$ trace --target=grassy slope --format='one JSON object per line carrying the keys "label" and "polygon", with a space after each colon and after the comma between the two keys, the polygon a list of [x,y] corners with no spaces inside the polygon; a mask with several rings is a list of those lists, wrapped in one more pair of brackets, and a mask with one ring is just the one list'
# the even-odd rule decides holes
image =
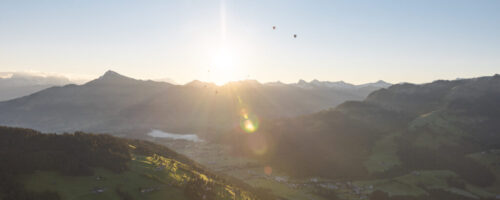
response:
{"label": "grassy slope", "polygon": [[365,187],[369,185],[373,185],[373,190],[369,191],[365,191],[368,193],[374,190],[381,190],[386,192],[391,195],[398,195],[419,196],[429,194],[419,185],[424,185],[428,189],[443,189],[460,195],[474,198],[483,197],[491,197],[491,194],[485,193],[484,188],[471,188],[471,185],[467,185],[466,190],[452,187],[448,184],[447,179],[451,177],[455,178],[459,177],[455,173],[447,170],[424,170],[420,171],[416,171],[412,173],[390,179],[380,179],[368,181],[358,181],[353,183],[360,187]]}
{"label": "grassy slope", "polygon": [[401,163],[397,155],[397,145],[394,138],[401,134],[399,133],[393,133],[388,135],[377,141],[372,149],[370,157],[364,162],[365,168],[371,173],[379,172],[383,172],[393,167],[400,165]]}
{"label": "grassy slope", "polygon": [[[445,181],[449,177],[458,177],[455,173],[445,170],[428,170],[420,171],[389,179],[380,179],[369,181],[359,181],[355,183],[361,186],[373,185],[375,191],[377,189],[387,192],[392,195],[409,195],[416,196],[428,194],[428,193],[417,185],[424,185],[428,188],[436,188],[447,190],[451,192],[465,196],[476,198],[483,197],[494,197],[500,190],[500,156],[500,150],[497,152],[477,153],[469,155],[471,157],[490,167],[497,177],[497,182],[492,186],[487,188],[483,188],[467,184],[465,190],[452,187]],[[437,111],[422,115],[414,120],[409,125],[409,130],[424,126],[429,127],[431,132],[427,133],[420,133],[415,145],[430,148],[434,148],[444,144],[451,145],[456,144],[459,138],[467,134],[452,124],[459,119],[453,116],[445,115]],[[372,149],[371,155],[364,165],[371,173],[376,172],[382,172],[400,164],[399,160],[396,153],[397,147],[394,139],[400,135],[400,133],[392,133],[378,140]]]}
{"label": "grassy slope", "polygon": [[453,124],[460,119],[454,116],[445,114],[439,111],[435,111],[422,115],[411,122],[409,126],[409,130],[411,131],[424,126],[431,129],[427,132],[420,132],[415,145],[419,146],[434,149],[442,145],[457,145],[460,138],[461,137],[467,134],[459,128]]}
{"label": "grassy slope", "polygon": [[471,185],[466,186],[469,190],[474,192],[481,196],[494,196],[500,193],[500,149],[497,149],[492,151],[473,153],[475,154],[469,154],[468,156],[475,159],[481,163],[487,166],[494,173],[497,178],[495,183],[491,186],[485,189],[476,187]]}
{"label": "grassy slope", "polygon": [[[119,188],[123,191],[125,191],[135,199],[161,199],[166,197],[176,200],[186,200],[182,187],[187,181],[195,177],[203,178],[208,181],[214,181],[199,173],[193,170],[188,166],[173,160],[168,159],[160,156],[149,157],[143,156],[136,156],[136,158],[129,163],[129,170],[123,173],[118,174],[105,170],[97,169],[94,176],[63,176],[57,173],[44,171],[40,171],[32,175],[22,177],[22,181],[26,184],[27,189],[37,191],[42,191],[46,190],[57,191],[63,199],[73,200],[74,199],[104,199],[121,199],[115,190]],[[235,190],[228,185],[218,182],[216,190],[220,192],[217,199],[234,199]],[[139,188],[156,188],[155,191],[147,193],[141,193]],[[249,194],[243,192],[235,199],[250,199]],[[105,189],[103,193],[96,194],[91,191],[96,187],[100,187]],[[161,164],[168,166],[163,169],[157,171],[157,167]],[[96,180],[97,175],[103,177],[103,180]]]}
{"label": "grassy slope", "polygon": [[325,200],[324,198],[313,194],[311,188],[292,188],[284,182],[278,182],[271,179],[275,176],[279,176],[283,177],[288,175],[279,171],[279,169],[273,169],[271,176],[266,175],[264,172],[264,166],[259,165],[257,161],[249,158],[245,158],[231,155],[231,149],[223,146],[205,142],[194,145],[180,145],[179,141],[157,139],[152,141],[166,146],[193,159],[207,167],[213,171],[229,175],[230,176],[239,179],[256,188],[268,189],[272,191],[273,194],[291,200],[300,200],[304,199],[319,200]]}

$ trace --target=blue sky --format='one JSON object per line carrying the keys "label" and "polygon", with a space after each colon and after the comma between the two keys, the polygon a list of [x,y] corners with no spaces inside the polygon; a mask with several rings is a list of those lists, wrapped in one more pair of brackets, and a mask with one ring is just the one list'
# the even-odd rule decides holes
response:
{"label": "blue sky", "polygon": [[[228,81],[248,78],[266,82],[272,81],[295,82],[299,79],[340,80],[356,83],[370,82],[382,79],[391,82],[427,82],[437,79],[450,79],[492,75],[500,72],[500,1],[462,1],[458,0],[448,1],[354,1],[238,0],[127,1],[51,0],[26,1],[20,0],[0,0],[0,71],[36,71],[96,77],[110,69],[132,77],[144,79],[171,78],[181,83],[196,79],[221,83]],[[293,34],[299,35],[295,40]]]}

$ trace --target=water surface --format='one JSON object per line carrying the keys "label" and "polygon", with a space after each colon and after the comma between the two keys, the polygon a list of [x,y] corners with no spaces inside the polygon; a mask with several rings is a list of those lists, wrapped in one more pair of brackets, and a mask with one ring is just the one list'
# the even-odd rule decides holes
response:
{"label": "water surface", "polygon": [[167,138],[177,140],[185,140],[195,142],[201,142],[202,140],[195,134],[180,134],[164,132],[160,130],[153,129],[152,131],[147,134],[150,136],[156,138]]}

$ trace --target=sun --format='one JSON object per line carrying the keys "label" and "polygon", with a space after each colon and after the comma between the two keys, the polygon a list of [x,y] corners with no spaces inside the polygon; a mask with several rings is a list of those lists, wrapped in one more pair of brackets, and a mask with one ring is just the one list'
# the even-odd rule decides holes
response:
{"label": "sun", "polygon": [[238,76],[239,72],[238,68],[235,62],[236,55],[227,48],[220,48],[214,54],[211,66],[209,70],[210,78],[215,84],[220,85],[224,84],[230,81],[238,80]]}

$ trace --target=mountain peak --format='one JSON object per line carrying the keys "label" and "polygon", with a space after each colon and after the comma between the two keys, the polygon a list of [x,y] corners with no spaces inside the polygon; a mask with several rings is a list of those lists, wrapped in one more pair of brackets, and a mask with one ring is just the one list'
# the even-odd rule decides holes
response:
{"label": "mountain peak", "polygon": [[386,82],[382,80],[380,80],[374,83],[365,84],[365,86],[371,85],[372,86],[384,88],[386,88],[392,85],[391,83]]}
{"label": "mountain peak", "polygon": [[123,78],[126,77],[114,71],[110,70],[106,71],[100,78],[101,79],[119,78]]}
{"label": "mountain peak", "polygon": [[307,84],[307,82],[305,80],[301,79],[298,81],[298,84]]}
{"label": "mountain peak", "polygon": [[134,79],[129,77],[127,77],[116,72],[111,70],[107,70],[103,75],[98,78],[94,80],[89,82],[88,84],[118,84],[131,83],[137,80]]}
{"label": "mountain peak", "polygon": [[194,80],[190,82],[185,84],[185,86],[201,88],[201,87],[205,88],[210,87],[208,88],[217,87],[214,83],[209,82],[205,82],[197,80]]}

